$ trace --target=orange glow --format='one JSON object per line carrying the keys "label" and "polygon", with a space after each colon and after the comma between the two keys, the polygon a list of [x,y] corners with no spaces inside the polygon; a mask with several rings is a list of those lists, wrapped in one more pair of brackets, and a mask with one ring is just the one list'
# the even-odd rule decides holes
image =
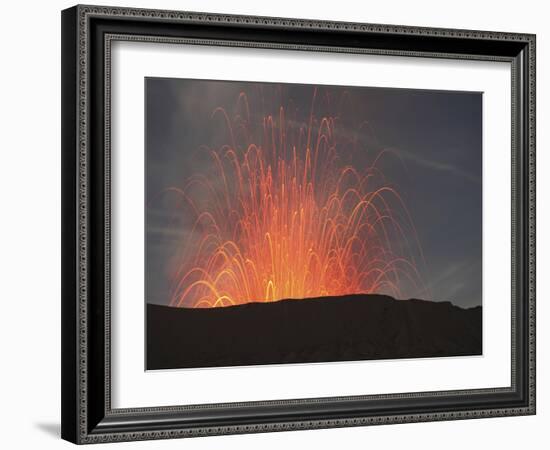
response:
{"label": "orange glow", "polygon": [[386,293],[401,299],[403,285],[419,288],[420,280],[413,254],[420,254],[410,216],[398,192],[386,182],[377,165],[384,152],[375,157],[367,168],[344,163],[339,154],[336,117],[315,117],[312,106],[308,123],[296,124],[285,117],[285,108],[281,107],[277,116],[266,115],[253,132],[246,95],[241,94],[238,105],[243,112],[232,119],[219,107],[213,114],[213,121],[218,127],[222,122],[228,134],[227,144],[210,151],[213,171],[194,175],[183,188],[168,189],[188,202],[186,213],[194,212],[196,216],[191,234],[174,260],[171,275],[173,285],[170,305],[182,307],[216,307],[247,303],[364,293]]}

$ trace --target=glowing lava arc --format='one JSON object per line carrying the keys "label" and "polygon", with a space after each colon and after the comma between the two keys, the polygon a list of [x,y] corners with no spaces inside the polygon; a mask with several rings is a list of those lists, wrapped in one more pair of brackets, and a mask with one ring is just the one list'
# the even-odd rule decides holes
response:
{"label": "glowing lava arc", "polygon": [[[262,116],[258,139],[253,136],[246,94],[241,94],[238,101],[244,112],[232,121],[221,107],[213,113],[213,120],[224,119],[229,143],[211,152],[213,173],[192,176],[183,189],[173,188],[168,190],[182,196],[197,215],[191,235],[199,238],[187,240],[172,270],[172,285],[171,305],[182,307],[216,307],[247,303],[364,293],[386,293],[400,299],[403,285],[419,287],[420,280],[411,248],[419,250],[410,217],[399,194],[385,182],[374,160],[370,167],[357,169],[340,161],[335,129],[337,121],[332,117],[315,118],[311,112],[308,123],[291,125],[285,118],[285,109],[280,107],[278,117]],[[237,134],[245,143],[235,144]]]}

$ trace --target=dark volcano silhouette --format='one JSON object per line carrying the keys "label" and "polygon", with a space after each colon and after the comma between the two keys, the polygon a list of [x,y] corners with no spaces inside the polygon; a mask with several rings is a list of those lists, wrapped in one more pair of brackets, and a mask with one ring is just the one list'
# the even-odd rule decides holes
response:
{"label": "dark volcano silhouette", "polygon": [[326,297],[301,300],[283,300],[271,303],[250,303],[236,306],[200,309],[192,308],[178,308],[147,304],[146,369],[192,368],[203,367],[363,360],[478,355],[482,354],[482,307],[463,309],[448,302],[433,302],[414,299],[408,300],[396,300],[389,296],[360,294],[335,297]]}

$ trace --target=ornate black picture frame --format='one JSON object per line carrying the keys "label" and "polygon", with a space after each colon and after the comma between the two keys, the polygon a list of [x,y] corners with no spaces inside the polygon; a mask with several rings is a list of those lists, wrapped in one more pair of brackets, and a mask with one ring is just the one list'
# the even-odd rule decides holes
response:
{"label": "ornate black picture frame", "polygon": [[[76,444],[352,426],[535,414],[535,35],[523,34],[242,16],[90,6],[76,6],[62,12],[62,437]],[[113,409],[111,405],[110,237],[110,154],[111,44],[115,41],[134,41],[296,50],[511,62],[512,142],[512,261],[511,386],[484,389],[265,401],[125,409]]]}

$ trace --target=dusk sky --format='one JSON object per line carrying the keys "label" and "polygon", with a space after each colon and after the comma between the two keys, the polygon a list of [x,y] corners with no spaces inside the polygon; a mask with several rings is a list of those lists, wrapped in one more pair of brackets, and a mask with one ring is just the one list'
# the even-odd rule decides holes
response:
{"label": "dusk sky", "polygon": [[[397,189],[410,213],[426,263],[418,267],[423,281],[428,288],[433,301],[449,301],[464,308],[482,304],[482,93],[360,87],[319,86],[313,111],[316,116],[338,116],[337,132],[354,143],[352,164],[357,169],[370,165],[382,150],[390,150],[378,165],[388,184]],[[170,294],[168,276],[175,251],[189,235],[192,224],[190,211],[165,193],[168,188],[183,188],[192,174],[204,173],[211,162],[206,147],[219,147],[227,141],[227,131],[212,114],[217,107],[223,107],[232,119],[242,113],[243,108],[238,106],[239,93],[245,92],[248,98],[251,121],[261,123],[263,116],[271,114],[278,119],[280,105],[288,112],[286,120],[299,126],[308,123],[315,86],[305,85],[146,78],[145,83],[146,119],[146,302],[168,304]],[[408,288],[403,292],[406,298],[421,297],[421,293]]]}

